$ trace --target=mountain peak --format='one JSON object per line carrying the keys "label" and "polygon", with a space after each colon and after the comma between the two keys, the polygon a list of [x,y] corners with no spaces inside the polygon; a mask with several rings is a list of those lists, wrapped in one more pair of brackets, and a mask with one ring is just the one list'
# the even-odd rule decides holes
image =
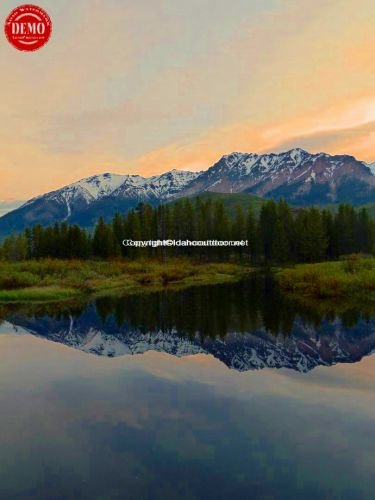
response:
{"label": "mountain peak", "polygon": [[368,165],[348,155],[331,155],[324,153],[311,154],[303,149],[297,147],[277,154],[273,152],[260,154],[235,152],[225,155],[216,163],[205,171],[195,172],[174,169],[148,178],[137,175],[125,174],[121,175],[107,172],[92,176],[30,200],[20,207],[0,218],[0,235],[3,236],[13,231],[23,230],[25,226],[40,223],[45,225],[66,220],[91,228],[100,214],[109,220],[117,211],[124,212],[137,205],[140,201],[157,204],[181,197],[191,196],[208,191],[223,193],[245,192],[273,199],[285,198],[288,202],[297,205],[322,204],[348,202],[356,205],[368,203],[375,199],[375,164]]}
{"label": "mountain peak", "polygon": [[297,148],[294,148],[286,152],[285,154],[288,154],[291,158],[296,159],[294,160],[300,159],[306,156],[312,156],[312,154],[301,148]]}
{"label": "mountain peak", "polygon": [[310,155],[312,154],[302,148],[296,147],[292,149],[287,151],[285,154],[293,154],[298,153],[303,154]]}

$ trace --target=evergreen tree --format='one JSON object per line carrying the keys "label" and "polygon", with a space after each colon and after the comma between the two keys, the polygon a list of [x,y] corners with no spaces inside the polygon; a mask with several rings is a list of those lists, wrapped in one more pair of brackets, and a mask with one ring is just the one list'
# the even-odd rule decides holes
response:
{"label": "evergreen tree", "polygon": [[117,257],[118,256],[124,253],[123,252],[124,247],[122,244],[122,242],[124,238],[124,226],[123,221],[121,215],[117,212],[113,218],[112,223],[112,230],[114,241],[113,240],[114,249],[114,253]]}
{"label": "evergreen tree", "polygon": [[338,252],[339,256],[352,253],[355,251],[355,212],[353,207],[347,204],[340,204],[337,215],[335,219],[336,232],[337,236],[338,244]]}
{"label": "evergreen tree", "polygon": [[323,259],[326,253],[327,245],[327,240],[321,214],[319,210],[315,208],[308,209],[303,209],[299,211],[296,220],[296,228],[297,248],[299,260],[303,262],[315,262]]}
{"label": "evergreen tree", "polygon": [[[27,259],[56,258],[73,258],[86,259],[92,256],[104,259],[121,256],[132,258],[156,255],[166,260],[168,256],[178,255],[195,256],[200,259],[228,259],[245,255],[254,261],[277,262],[313,262],[325,259],[336,259],[341,255],[361,252],[375,254],[375,222],[365,209],[356,210],[348,204],[341,204],[335,214],[332,210],[312,208],[292,209],[283,199],[276,203],[271,200],[263,203],[257,220],[251,207],[245,212],[242,205],[236,206],[234,215],[224,208],[222,200],[204,200],[197,198],[193,203],[189,200],[179,200],[171,204],[155,207],[142,203],[122,217],[118,212],[107,225],[101,216],[92,234],[77,225],[68,225],[66,221],[52,226],[43,227],[39,224],[27,229],[21,234],[8,236],[0,246],[0,258],[14,261]],[[125,239],[137,240],[174,239],[206,240],[210,239],[225,240],[230,239],[249,241],[249,248],[178,247],[145,248],[123,247],[121,242]]]}
{"label": "evergreen tree", "polygon": [[289,245],[287,235],[284,226],[279,218],[278,218],[275,225],[272,244],[272,249],[271,253],[272,257],[272,260],[276,262],[283,263],[287,262],[290,258]]}
{"label": "evergreen tree", "polygon": [[94,256],[100,257],[106,259],[113,256],[113,243],[114,239],[113,236],[112,227],[105,224],[103,217],[100,217],[96,226],[93,239],[93,252]]}
{"label": "evergreen tree", "polygon": [[[230,237],[230,225],[228,216],[223,204],[221,200],[216,200],[214,204],[213,213],[213,231],[215,235],[215,239],[222,241],[228,240]],[[228,257],[229,253],[229,249],[226,247],[218,247],[215,253],[218,259],[224,259]]]}
{"label": "evergreen tree", "polygon": [[275,202],[271,200],[267,202],[262,205],[258,225],[258,236],[260,240],[261,251],[266,261],[272,260],[272,250],[274,237],[275,233],[275,229],[277,218],[276,206]]}
{"label": "evergreen tree", "polygon": [[246,232],[245,237],[248,241],[248,245],[247,251],[252,261],[255,261],[260,252],[259,243],[257,236],[255,215],[253,209],[251,205],[249,205],[246,217]]}

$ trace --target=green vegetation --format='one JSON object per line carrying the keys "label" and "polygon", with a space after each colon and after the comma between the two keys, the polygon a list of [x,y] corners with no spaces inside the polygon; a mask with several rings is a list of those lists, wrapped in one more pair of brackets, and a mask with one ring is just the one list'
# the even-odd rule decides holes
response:
{"label": "green vegetation", "polygon": [[67,299],[78,295],[78,291],[73,289],[66,288],[62,288],[58,286],[42,286],[40,287],[31,287],[12,290],[0,290],[0,302],[13,302],[36,301],[54,301]]}
{"label": "green vegetation", "polygon": [[297,265],[293,268],[282,269],[276,275],[280,286],[285,290],[302,295],[324,298],[329,297],[356,296],[360,295],[365,296],[367,300],[375,300],[375,258],[355,255],[354,255],[340,261],[309,264],[301,264]]}
{"label": "green vegetation", "polygon": [[[375,279],[373,267],[374,258],[353,258],[335,262],[343,256],[354,254],[375,255],[375,222],[364,209],[358,210],[347,204],[340,205],[336,211],[314,208],[293,209],[284,201],[263,201],[261,205],[252,197],[247,195],[251,202],[245,210],[242,203],[232,206],[223,204],[227,195],[219,196],[215,194],[192,200],[186,199],[158,207],[142,204],[124,215],[116,214],[111,223],[107,224],[100,218],[92,234],[76,225],[69,225],[65,222],[47,227],[37,225],[19,234],[8,237],[0,247],[0,300],[55,300],[80,294],[105,293],[115,289],[138,290],[169,285],[184,286],[199,283],[215,283],[237,278],[247,272],[248,266],[285,266],[302,263],[319,263],[284,270],[278,274],[283,289],[322,297],[361,292],[373,292]],[[122,245],[122,240],[248,240],[248,247],[194,247],[190,246],[137,248]]]}
{"label": "green vegetation", "polygon": [[[359,213],[362,209],[365,209],[370,217],[375,220],[375,203],[368,203],[363,205],[357,206],[354,207],[355,211]],[[340,206],[339,204],[330,204],[325,206],[325,208],[333,213],[337,213],[338,210]]]}
{"label": "green vegetation", "polygon": [[[259,216],[262,205],[268,201],[264,198],[244,192],[236,193],[228,193],[204,192],[189,198],[189,201],[194,204],[199,199],[200,202],[205,202],[209,201],[213,204],[220,203],[223,205],[224,210],[228,215],[230,219],[234,219],[238,207],[241,206],[244,211],[248,210],[249,206],[251,206],[255,216]],[[177,201],[173,201],[170,205],[174,205]],[[182,200],[178,200],[179,204]]]}
{"label": "green vegetation", "polygon": [[365,205],[361,208],[365,208],[366,209],[368,213],[371,218],[375,219],[375,203],[369,203]]}
{"label": "green vegetation", "polygon": [[0,301],[59,300],[81,295],[96,294],[105,294],[115,291],[137,292],[146,289],[156,289],[166,287],[180,287],[208,283],[219,283],[238,279],[247,272],[247,268],[235,264],[223,263],[197,264],[181,259],[174,259],[167,263],[140,260],[134,261],[91,261],[44,259],[21,262],[0,262]]}
{"label": "green vegetation", "polygon": [[[118,212],[109,225],[100,218],[92,234],[76,225],[62,223],[47,227],[36,225],[20,234],[8,237],[0,247],[0,259],[12,261],[46,258],[93,260],[91,259],[158,259],[165,261],[169,258],[181,257],[193,259],[197,262],[229,261],[250,262],[254,264],[279,264],[313,262],[338,259],[343,255],[358,253],[375,254],[375,220],[371,219],[365,209],[358,211],[348,204],[340,205],[335,213],[330,210],[314,208],[293,209],[284,201],[264,201],[260,208],[252,202],[246,209],[240,204],[235,205],[232,217],[222,199],[202,198],[186,199],[156,207],[143,204],[121,216]],[[248,240],[248,247],[211,247],[193,246],[136,248],[122,245],[123,240],[169,240]]]}

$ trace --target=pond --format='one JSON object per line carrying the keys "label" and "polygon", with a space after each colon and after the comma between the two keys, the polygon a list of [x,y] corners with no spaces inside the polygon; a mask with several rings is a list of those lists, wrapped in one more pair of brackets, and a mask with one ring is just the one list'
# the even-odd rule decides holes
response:
{"label": "pond", "polygon": [[229,498],[250,499],[319,498],[374,499],[375,431],[375,316],[372,304],[311,302],[284,295],[270,277],[255,275],[240,282],[126,296],[111,296],[85,302],[42,305],[9,305],[0,307],[0,499],[224,499]]}

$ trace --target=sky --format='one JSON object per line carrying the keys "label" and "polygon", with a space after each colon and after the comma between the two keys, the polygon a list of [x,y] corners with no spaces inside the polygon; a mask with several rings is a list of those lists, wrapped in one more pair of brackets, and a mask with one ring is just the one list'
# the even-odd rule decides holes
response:
{"label": "sky", "polygon": [[[371,0],[205,0],[35,0],[36,4],[45,9],[52,19],[53,33],[47,45],[35,52],[19,52],[0,35],[1,90],[0,95],[0,211],[8,204],[27,199],[91,175],[106,172],[154,175],[171,169],[200,170],[209,167],[223,155],[233,151],[252,152],[284,151],[296,147],[335,154],[352,154],[362,161],[375,161],[375,3]],[[2,23],[11,10],[22,2],[3,0],[0,5]]]}

